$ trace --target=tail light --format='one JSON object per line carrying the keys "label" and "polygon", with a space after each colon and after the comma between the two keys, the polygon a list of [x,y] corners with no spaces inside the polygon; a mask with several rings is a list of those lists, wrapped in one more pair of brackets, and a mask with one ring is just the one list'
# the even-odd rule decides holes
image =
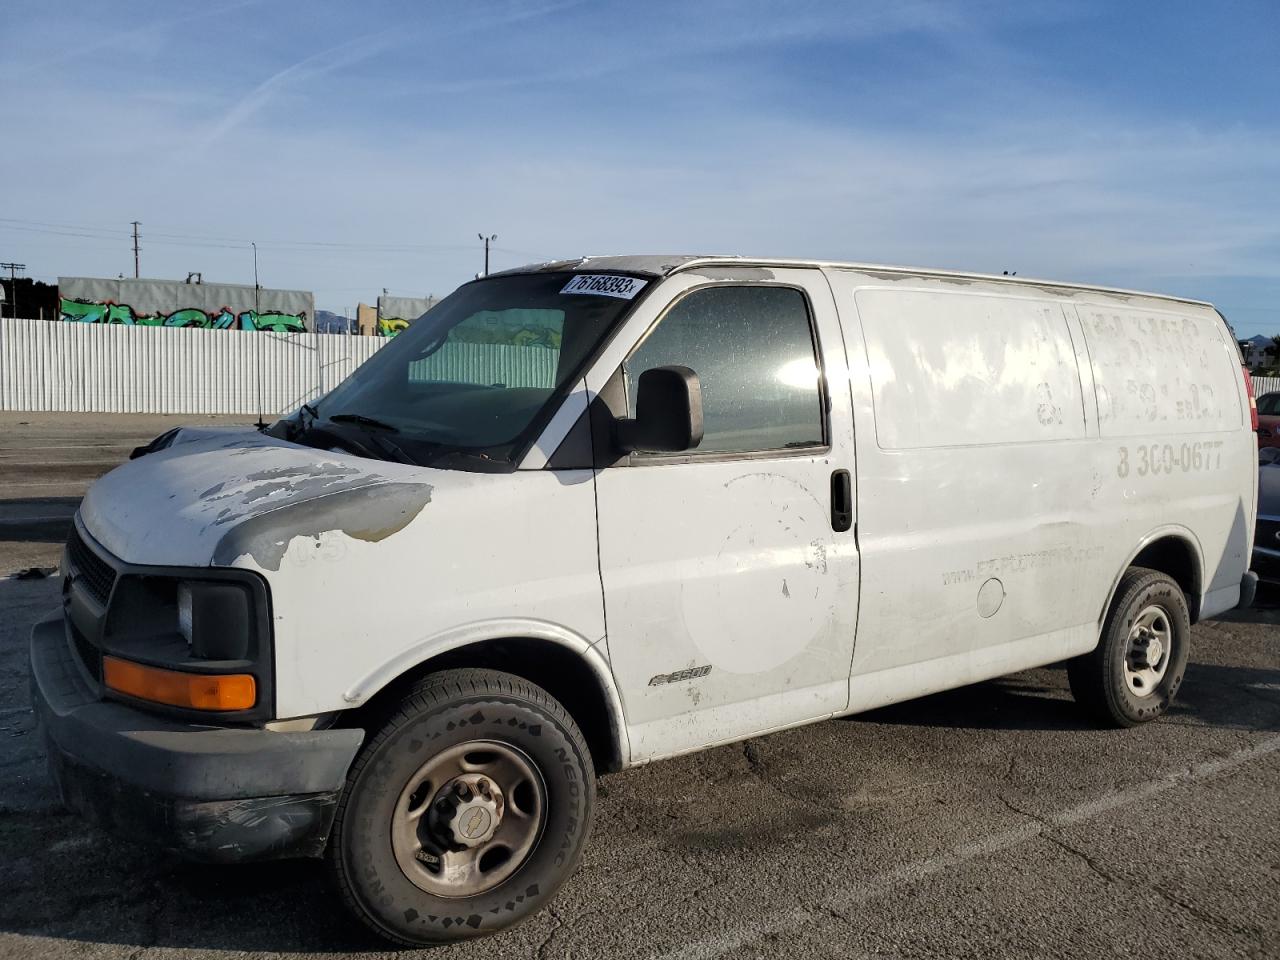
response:
{"label": "tail light", "polygon": [[1242,371],[1250,408],[1251,426],[1252,430],[1256,431],[1259,425],[1257,408],[1255,394],[1251,376],[1247,366],[1242,365],[1241,369]]}

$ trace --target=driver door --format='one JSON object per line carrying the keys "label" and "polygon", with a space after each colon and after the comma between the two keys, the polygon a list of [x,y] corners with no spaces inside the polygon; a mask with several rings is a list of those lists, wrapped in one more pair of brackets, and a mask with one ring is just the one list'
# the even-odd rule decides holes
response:
{"label": "driver door", "polygon": [[858,555],[851,515],[837,518],[842,483],[852,503],[853,444],[843,342],[826,277],[817,269],[758,270],[717,268],[714,277],[680,273],[664,282],[633,315],[588,379],[588,387],[634,417],[636,383],[645,369],[672,364],[687,366],[700,376],[705,435],[698,447],[680,455],[623,454],[596,474],[600,557],[610,658],[627,714],[633,761],[670,755],[834,714],[846,708],[858,599]]}

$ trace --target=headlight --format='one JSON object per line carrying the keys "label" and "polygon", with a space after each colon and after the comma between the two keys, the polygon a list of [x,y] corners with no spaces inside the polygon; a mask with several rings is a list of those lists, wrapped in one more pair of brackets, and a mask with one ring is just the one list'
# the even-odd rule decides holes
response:
{"label": "headlight", "polygon": [[179,631],[185,640],[190,650],[193,636],[192,587],[189,582],[183,582],[178,585],[177,592],[177,615]]}
{"label": "headlight", "polygon": [[133,699],[193,712],[218,712],[251,720],[272,715],[273,668],[270,600],[266,582],[248,571],[132,567],[121,574],[113,592],[101,638],[102,681],[109,690]]}
{"label": "headlight", "polygon": [[176,607],[178,631],[186,642],[192,657],[207,660],[241,660],[246,659],[252,627],[250,612],[251,599],[248,590],[240,584],[224,582],[181,581],[177,588]]}

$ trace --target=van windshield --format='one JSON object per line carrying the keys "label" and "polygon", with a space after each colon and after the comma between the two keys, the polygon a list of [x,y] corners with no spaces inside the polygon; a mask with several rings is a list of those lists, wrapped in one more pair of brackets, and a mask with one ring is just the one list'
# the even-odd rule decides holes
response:
{"label": "van windshield", "polygon": [[460,468],[486,469],[478,460],[507,466],[543,425],[599,343],[626,313],[647,281],[623,276],[600,277],[596,284],[584,283],[585,276],[558,272],[495,277],[466,284],[412,323],[328,395],[299,414],[295,438],[310,445],[326,445],[331,441],[364,454],[426,465],[453,459]]}

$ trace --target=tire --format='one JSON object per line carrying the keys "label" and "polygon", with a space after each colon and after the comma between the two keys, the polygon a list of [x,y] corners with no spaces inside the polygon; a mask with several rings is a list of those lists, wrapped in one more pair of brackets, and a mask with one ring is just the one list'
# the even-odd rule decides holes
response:
{"label": "tire", "polygon": [[1154,720],[1167,711],[1182,683],[1190,650],[1190,622],[1186,598],[1180,586],[1166,574],[1146,568],[1132,567],[1121,578],[1095,650],[1068,661],[1068,676],[1073,698],[1099,722],[1105,726],[1131,727]]}
{"label": "tire", "polygon": [[589,836],[595,795],[594,769],[582,733],[563,707],[544,690],[515,676],[492,670],[462,669],[439,672],[418,682],[367,742],[353,764],[339,805],[326,857],[333,880],[350,911],[381,938],[403,946],[419,946],[467,939],[501,930],[542,909],[575,870]]}

